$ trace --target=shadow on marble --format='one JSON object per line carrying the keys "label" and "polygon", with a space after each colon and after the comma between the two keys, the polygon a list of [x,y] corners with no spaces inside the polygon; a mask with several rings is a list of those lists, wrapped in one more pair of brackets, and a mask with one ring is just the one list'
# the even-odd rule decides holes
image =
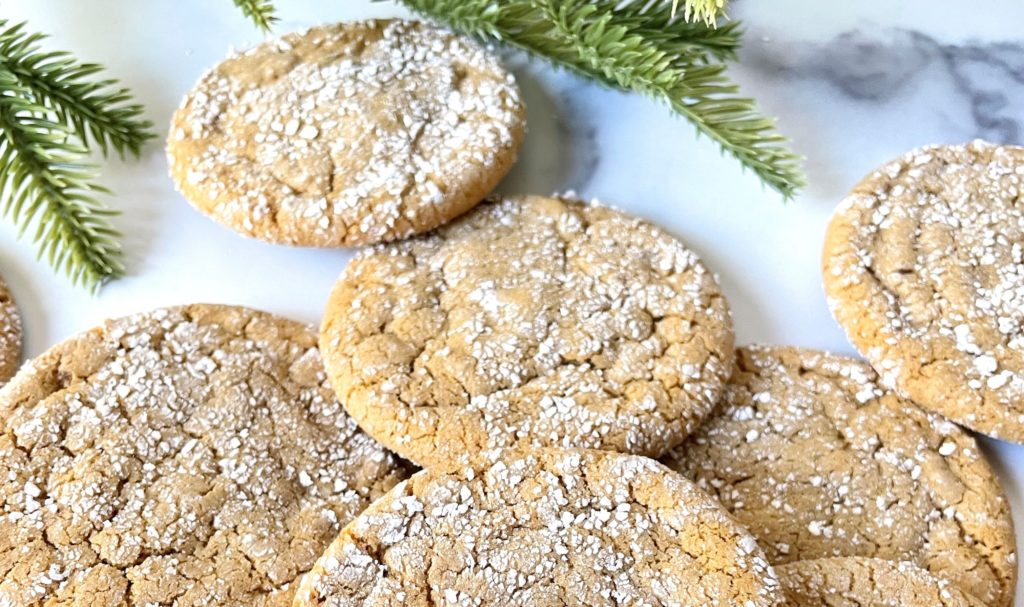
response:
{"label": "shadow on marble", "polygon": [[[115,157],[108,159],[102,168],[101,179],[113,192],[112,196],[104,197],[103,202],[120,213],[111,220],[122,235],[121,242],[123,247],[126,276],[130,277],[139,275],[166,224],[171,210],[165,205],[174,204],[189,206],[183,197],[175,191],[167,172],[163,149],[163,139],[148,142],[140,159],[129,158],[123,161]],[[154,183],[151,176],[155,173],[161,175],[160,181]]]}
{"label": "shadow on marble", "polygon": [[516,164],[496,189],[501,192],[540,194],[544,195],[572,190],[582,192],[597,170],[599,163],[597,144],[596,127],[588,121],[587,112],[578,107],[574,100],[580,84],[565,74],[555,74],[543,79],[527,63],[513,68],[527,107],[527,133]]}

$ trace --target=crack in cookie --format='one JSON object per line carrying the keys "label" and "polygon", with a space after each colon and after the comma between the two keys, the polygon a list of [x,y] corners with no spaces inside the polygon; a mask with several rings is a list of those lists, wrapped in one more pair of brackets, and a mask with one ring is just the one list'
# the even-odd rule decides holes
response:
{"label": "crack in cookie", "polygon": [[954,586],[946,579],[935,575],[909,562],[857,557],[839,557],[802,561],[776,567],[787,606],[795,607],[985,607],[984,603]]}

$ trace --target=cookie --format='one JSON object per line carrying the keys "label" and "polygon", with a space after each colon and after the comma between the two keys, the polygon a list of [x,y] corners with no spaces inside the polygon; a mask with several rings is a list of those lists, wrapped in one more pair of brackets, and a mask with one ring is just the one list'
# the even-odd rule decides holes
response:
{"label": "cookie", "polygon": [[297,577],[307,571],[342,527],[372,501],[408,475],[402,463],[357,428],[332,395],[322,368],[314,333],[302,324],[234,306],[199,305],[161,310],[120,319],[66,341],[26,364],[0,396],[0,606],[72,605],[290,606]]}
{"label": "cookie", "polygon": [[201,78],[173,116],[167,147],[171,176],[184,196],[198,209],[220,223],[246,235],[276,243],[324,247],[354,246],[396,239],[432,229],[478,204],[511,168],[524,133],[525,109],[514,79],[487,50],[470,40],[419,21],[374,20],[323,26],[271,40],[219,64]]}
{"label": "cookie", "polygon": [[823,261],[824,282],[832,311],[853,344],[880,373],[884,383],[920,404],[976,431],[1024,444],[1024,209],[1019,202],[1024,183],[1024,148],[993,145],[978,141],[965,145],[928,147],[916,150],[874,172],[857,185],[835,213],[828,228]]}
{"label": "cookie", "polygon": [[879,387],[876,374],[865,363],[832,354],[788,347],[751,347],[738,350],[737,367],[717,412],[664,462],[711,493],[759,539],[773,565],[831,556],[858,556],[911,561],[950,580],[991,607],[1010,605],[1016,578],[1015,540],[1008,501],[973,438],[955,425]]}
{"label": "cookie", "polygon": [[948,582],[911,563],[856,557],[820,559],[796,562],[776,568],[786,599],[786,607],[985,607],[984,603],[965,593]]}
{"label": "cookie", "polygon": [[14,375],[20,364],[22,353],[22,328],[20,316],[16,307],[12,296],[5,282],[0,277],[0,387]]}
{"label": "cookie", "polygon": [[658,457],[685,438],[714,406],[731,369],[733,336],[729,311],[716,281],[694,254],[658,227],[610,208],[563,199],[518,197],[493,199],[453,223],[429,235],[368,250],[349,263],[331,295],[320,334],[328,375],[347,410],[367,432],[401,455],[423,465],[436,465],[467,454],[522,443],[536,446],[598,448]]}
{"label": "cookie", "polygon": [[568,605],[679,605],[684,606],[739,605],[749,607],[779,605],[777,578],[753,538],[714,501],[683,478],[647,458],[599,451],[544,449],[530,453],[510,452],[466,466],[450,465],[423,471],[396,487],[347,526],[303,580],[296,595],[296,607],[366,605],[472,605],[478,607],[550,607]]}

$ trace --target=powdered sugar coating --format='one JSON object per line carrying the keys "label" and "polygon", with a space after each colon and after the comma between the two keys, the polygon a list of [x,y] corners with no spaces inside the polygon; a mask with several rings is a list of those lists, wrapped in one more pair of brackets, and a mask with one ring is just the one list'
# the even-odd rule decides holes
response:
{"label": "powdered sugar coating", "polygon": [[944,578],[934,575],[912,563],[857,557],[841,557],[803,561],[776,567],[788,607],[985,607],[984,603],[957,588]]}
{"label": "powdered sugar coating", "polygon": [[759,539],[773,565],[832,556],[860,556],[912,561],[951,580],[989,606],[1010,606],[1016,580],[1015,542],[1009,504],[995,476],[973,438],[952,423],[922,409],[879,386],[877,376],[868,365],[852,359],[811,350],[783,347],[748,347],[737,351],[737,368],[726,389],[720,409],[664,462],[712,494]]}
{"label": "powdered sugar coating", "polygon": [[429,466],[487,449],[523,443],[539,446],[584,447],[659,456],[691,432],[715,404],[732,365],[732,328],[728,307],[714,279],[693,252],[653,225],[609,208],[565,199],[524,197],[494,199],[432,234],[366,251],[348,265],[330,297],[321,332],[321,347],[332,382],[347,410],[367,432],[406,458]]}
{"label": "powdered sugar coating", "polygon": [[1024,207],[1021,196],[1024,185],[1024,148],[993,145],[978,141],[963,146],[933,146],[916,150],[874,172],[862,181],[838,208],[829,227],[823,259],[824,280],[832,311],[854,345],[881,374],[884,382],[924,406],[982,433],[1024,443]]}
{"label": "powdered sugar coating", "polygon": [[114,321],[63,343],[30,362],[0,392],[0,606],[78,605],[290,606],[296,578],[310,568],[333,537],[356,513],[408,475],[400,461],[363,433],[344,412],[327,385],[312,331],[304,325],[240,307],[200,305],[159,310]]}
{"label": "powdered sugar coating", "polygon": [[524,107],[514,79],[487,50],[470,40],[418,21],[376,20],[323,26],[273,39],[221,63],[201,78],[174,116],[167,146],[172,177],[190,202],[217,221],[247,235],[279,243],[310,246],[349,246],[389,240],[428,230],[469,209],[489,193],[513,163],[524,129]]}
{"label": "powdered sugar coating", "polygon": [[347,527],[301,583],[295,607],[369,607],[383,605],[419,605],[495,607],[617,606],[748,607],[778,605],[777,581],[755,540],[716,503],[686,480],[647,458],[598,451],[545,449],[527,453],[488,454],[471,465],[447,465],[421,472],[382,497]]}
{"label": "powdered sugar coating", "polygon": [[22,352],[22,328],[20,316],[12,296],[5,282],[0,278],[0,387],[14,375],[20,364]]}

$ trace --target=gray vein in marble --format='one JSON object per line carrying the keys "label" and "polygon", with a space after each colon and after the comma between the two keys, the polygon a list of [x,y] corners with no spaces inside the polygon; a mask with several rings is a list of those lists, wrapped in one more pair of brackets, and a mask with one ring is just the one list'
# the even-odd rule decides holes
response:
{"label": "gray vein in marble", "polygon": [[588,118],[589,112],[577,106],[574,98],[585,94],[585,86],[580,82],[559,90],[558,99],[562,110],[560,119],[556,124],[557,134],[561,139],[573,142],[573,170],[568,179],[567,188],[574,190],[583,190],[592,180],[600,165],[599,145],[597,139],[597,127]]}
{"label": "gray vein in marble", "polygon": [[830,83],[852,99],[870,102],[885,102],[895,99],[910,87],[914,86],[932,69],[943,70],[952,81],[956,91],[969,105],[973,122],[974,136],[1004,143],[1024,144],[1024,105],[1018,101],[1024,98],[1024,42],[980,42],[961,45],[946,44],[921,32],[903,29],[882,28],[870,30],[858,29],[846,32],[826,42],[775,42],[769,37],[748,36],[743,59],[747,66],[774,76],[820,79]]}

